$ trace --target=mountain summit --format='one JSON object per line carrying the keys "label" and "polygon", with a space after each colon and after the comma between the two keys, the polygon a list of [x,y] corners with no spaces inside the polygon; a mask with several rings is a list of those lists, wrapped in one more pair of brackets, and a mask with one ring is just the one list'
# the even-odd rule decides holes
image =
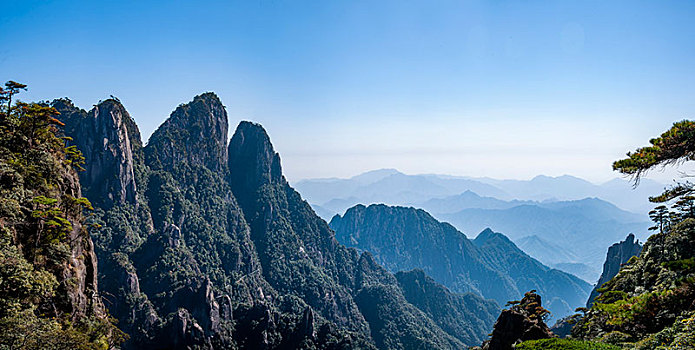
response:
{"label": "mountain summit", "polygon": [[152,134],[146,148],[146,154],[148,162],[151,166],[169,169],[182,162],[192,165],[202,165],[214,171],[220,171],[226,167],[228,122],[226,110],[215,93],[209,92],[196,96],[191,102],[179,106],[163,124]]}

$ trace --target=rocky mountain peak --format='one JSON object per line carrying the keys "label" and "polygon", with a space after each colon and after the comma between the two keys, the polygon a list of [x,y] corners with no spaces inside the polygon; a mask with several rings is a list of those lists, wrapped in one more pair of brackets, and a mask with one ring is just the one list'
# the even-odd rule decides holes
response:
{"label": "rocky mountain peak", "polygon": [[487,228],[480,232],[474,241],[476,244],[481,245],[485,243],[488,240],[495,237],[497,235],[492,229],[488,228]]}
{"label": "rocky mountain peak", "polygon": [[52,106],[60,112],[62,121],[66,124],[64,130],[66,135],[72,137],[78,149],[82,151],[86,161],[85,167],[86,171],[80,173],[81,181],[85,195],[94,203],[103,207],[110,207],[115,204],[132,203],[136,202],[137,193],[134,172],[133,151],[132,142],[135,138],[129,135],[129,131],[135,132],[139,147],[139,132],[132,118],[120,102],[115,99],[108,99],[97,104],[88,112],[78,108],[68,99],[53,100]]}
{"label": "rocky mountain peak", "polygon": [[185,162],[191,165],[197,165],[204,166],[214,171],[222,171],[225,167],[227,159],[227,147],[228,119],[226,111],[219,98],[212,91],[196,96],[191,102],[178,106],[167,120],[153,133],[145,149],[145,153],[149,164],[156,168],[170,169],[180,162]]}
{"label": "rocky mountain peak", "polygon": [[243,120],[238,126],[230,142],[228,151],[229,157],[228,163],[230,172],[230,180],[234,188],[244,188],[250,190],[254,190],[264,185],[268,184],[279,183],[283,181],[280,157],[275,151],[271,143],[269,136],[261,125]]}

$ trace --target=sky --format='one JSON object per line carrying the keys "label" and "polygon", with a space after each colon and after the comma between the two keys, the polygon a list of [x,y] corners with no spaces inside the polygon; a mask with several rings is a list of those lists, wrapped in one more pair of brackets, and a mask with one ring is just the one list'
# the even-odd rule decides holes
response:
{"label": "sky", "polygon": [[[138,123],[146,140],[177,106],[208,90],[216,92],[228,109],[231,135],[240,119],[260,122],[268,131],[277,151],[281,154],[284,172],[290,181],[319,177],[346,177],[376,168],[396,168],[407,173],[433,173],[501,178],[528,179],[540,174],[555,176],[569,173],[598,183],[619,176],[611,170],[611,163],[666,130],[673,122],[695,116],[695,2],[681,1],[287,1],[275,0],[221,1],[0,1],[0,81],[15,80],[30,85],[21,98],[26,101],[68,97],[85,110],[111,95],[118,97]],[[672,176],[655,172],[653,178]]]}

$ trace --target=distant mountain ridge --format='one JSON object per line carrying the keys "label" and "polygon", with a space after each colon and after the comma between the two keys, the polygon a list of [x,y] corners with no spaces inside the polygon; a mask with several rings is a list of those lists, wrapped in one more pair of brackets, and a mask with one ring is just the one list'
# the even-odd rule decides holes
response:
{"label": "distant mountain ridge", "polygon": [[366,206],[358,205],[348,210],[343,216],[336,215],[330,223],[340,243],[372,253],[377,261],[393,272],[420,268],[437,281],[457,292],[475,292],[485,297],[494,299],[501,305],[532,289],[537,289],[548,300],[551,311],[559,317],[570,313],[575,307],[582,306],[592,286],[575,276],[545,266],[523,252],[505,236],[488,229],[481,232],[473,242],[449,224],[440,222],[421,209],[375,205]]}
{"label": "distant mountain ridge", "polygon": [[[530,181],[482,179],[475,179],[436,175],[405,175],[393,169],[384,169],[359,175],[350,179],[329,179],[299,182],[297,186],[307,188],[309,203],[318,203],[314,199],[333,198],[321,204],[312,204],[316,211],[328,221],[335,213],[342,213],[348,208],[357,204],[378,204],[413,206],[424,209],[440,220],[449,222],[464,233],[476,233],[488,227],[503,232],[529,254],[546,264],[578,275],[592,283],[598,279],[605,252],[608,246],[629,233],[633,233],[642,238],[646,235],[649,225],[647,215],[626,211],[607,201],[594,196],[561,201],[557,197],[581,195],[623,186],[627,194],[635,194],[628,182],[615,179],[601,186],[570,176],[553,177],[538,176]],[[544,200],[503,199],[511,195],[507,192],[533,197],[542,192]],[[640,193],[662,186],[646,180]],[[481,190],[501,196],[482,195],[470,189],[473,183]],[[444,191],[466,189],[453,195],[441,196]],[[577,187],[566,193],[560,192],[567,184]],[[506,190],[492,189],[488,186],[500,186]],[[536,237],[536,242],[530,242],[527,237]]]}
{"label": "distant mountain ridge", "polygon": [[[510,201],[514,200],[557,201],[576,200],[589,197],[596,197],[612,203],[625,210],[646,214],[653,206],[647,199],[650,195],[659,194],[665,185],[652,180],[643,179],[638,187],[634,189],[629,181],[617,178],[601,184],[594,184],[585,180],[569,175],[554,177],[540,175],[530,180],[504,180],[432,174],[408,175],[393,169],[381,169],[367,172],[347,179],[330,178],[326,179],[307,179],[296,182],[295,186],[312,205],[319,205],[336,213],[341,214],[348,208],[356,204],[366,204],[381,203],[393,205],[411,205],[432,199],[458,195],[466,191],[472,191],[481,196]],[[325,205],[334,198],[346,201],[340,205]]]}
{"label": "distant mountain ridge", "polygon": [[[488,226],[503,232],[514,241],[521,240],[520,245],[525,246],[534,257],[551,265],[559,263],[583,263],[597,271],[601,268],[607,247],[619,240],[629,233],[644,235],[650,225],[647,221],[630,221],[640,216],[623,211],[607,202],[594,198],[587,198],[582,200],[531,204],[525,204],[505,209],[465,209],[455,213],[437,215],[438,218],[445,220],[464,232],[478,232]],[[560,261],[557,255],[564,255],[577,257],[569,261]],[[535,245],[529,244],[529,237],[538,237]],[[551,247],[562,247],[559,251]]]}
{"label": "distant mountain ridge", "polygon": [[[654,205],[645,199],[663,190],[662,184],[646,179],[635,190],[627,180],[615,179],[599,185],[568,175],[556,177],[538,176],[530,180],[503,180],[427,174],[421,175],[406,175],[394,169],[381,169],[346,179],[302,180],[296,184],[320,216],[327,220],[357,204],[381,204],[411,206],[425,209],[439,220],[449,222],[464,233],[476,233],[487,227],[503,232],[531,255],[546,264],[578,275],[592,283],[598,279],[607,247],[631,232],[641,239],[646,238],[649,220],[646,214]],[[535,235],[542,240],[532,244],[518,240]],[[629,208],[636,212],[631,212],[620,208]]]}

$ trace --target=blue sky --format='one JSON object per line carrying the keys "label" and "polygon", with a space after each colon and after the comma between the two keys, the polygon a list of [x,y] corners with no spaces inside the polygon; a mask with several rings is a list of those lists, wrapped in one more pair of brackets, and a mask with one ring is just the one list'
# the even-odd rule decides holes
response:
{"label": "blue sky", "polygon": [[408,173],[438,173],[505,178],[529,178],[539,174],[555,175],[570,174],[601,182],[617,175],[610,171],[611,162],[666,129],[673,121],[695,117],[695,1],[483,1],[184,1],[0,1],[0,79],[21,81],[30,85],[24,100],[49,99],[68,96],[85,109],[112,94],[120,98],[147,138],[177,105],[204,91],[216,91],[227,107],[233,129],[239,120],[253,120],[264,124],[281,156],[289,180],[311,177],[347,176],[375,168],[394,167]]}

